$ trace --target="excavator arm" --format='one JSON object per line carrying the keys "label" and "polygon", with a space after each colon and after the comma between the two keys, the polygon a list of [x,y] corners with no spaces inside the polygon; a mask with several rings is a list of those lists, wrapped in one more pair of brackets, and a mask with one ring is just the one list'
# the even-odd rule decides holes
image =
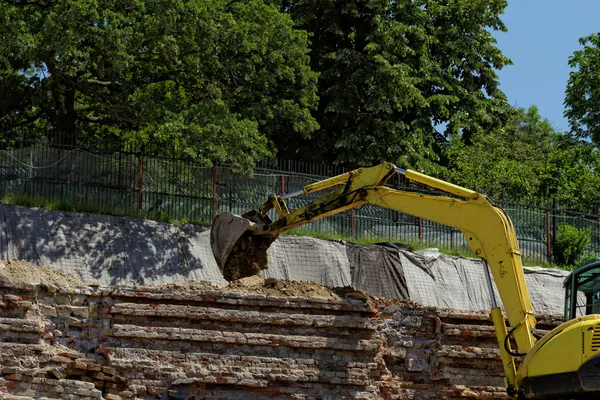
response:
{"label": "excavator arm", "polygon": [[[515,357],[522,356],[532,357],[531,351],[536,345],[536,340],[532,333],[536,323],[524,276],[518,244],[514,228],[507,214],[500,208],[495,206],[484,196],[474,191],[451,184],[411,170],[403,170],[389,163],[383,163],[374,167],[359,169],[306,186],[300,191],[283,196],[271,195],[267,201],[256,210],[244,214],[241,218],[229,213],[220,214],[214,219],[211,235],[211,244],[218,263],[226,278],[230,280],[254,274],[267,267],[266,250],[281,232],[354,208],[367,204],[383,207],[426,219],[459,229],[464,235],[471,250],[484,260],[484,266],[492,299],[491,319],[494,323],[505,374],[508,394],[525,396],[519,388],[528,370],[516,372]],[[449,195],[423,194],[393,189],[384,185],[389,178],[398,172],[410,180],[444,192]],[[290,212],[284,200],[297,195],[312,193],[333,187],[331,191],[303,207]],[[507,332],[503,314],[495,301],[490,276],[490,271],[498,289],[511,329]],[[519,353],[514,352],[510,346],[510,336],[516,341]],[[277,217],[273,222],[268,215],[274,209]],[[529,398],[538,398],[531,390]]]}

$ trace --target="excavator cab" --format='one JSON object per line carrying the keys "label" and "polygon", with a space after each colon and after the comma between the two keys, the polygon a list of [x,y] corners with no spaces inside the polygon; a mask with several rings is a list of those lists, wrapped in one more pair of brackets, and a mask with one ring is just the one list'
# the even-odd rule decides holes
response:
{"label": "excavator cab", "polygon": [[597,258],[580,266],[568,276],[564,283],[566,293],[565,298],[565,320],[570,320],[581,316],[595,314],[600,314],[600,258]]}

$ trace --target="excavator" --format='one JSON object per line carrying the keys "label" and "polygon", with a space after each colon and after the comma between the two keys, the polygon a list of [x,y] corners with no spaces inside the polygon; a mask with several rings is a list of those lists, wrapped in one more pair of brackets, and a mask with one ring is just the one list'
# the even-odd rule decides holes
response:
{"label": "excavator", "polygon": [[[482,259],[491,299],[490,317],[493,322],[505,375],[507,394],[511,397],[521,399],[600,399],[600,315],[591,313],[599,308],[600,288],[600,263],[580,269],[566,280],[567,296],[564,310],[568,320],[540,338],[533,335],[536,321],[525,280],[519,248],[514,227],[508,215],[485,196],[479,193],[409,169],[401,169],[387,161],[377,166],[361,168],[305,186],[299,191],[283,195],[270,195],[265,203],[259,207],[240,216],[225,212],[215,216],[211,230],[211,247],[218,265],[226,279],[233,280],[257,274],[268,266],[267,250],[282,232],[338,213],[368,204],[431,220],[460,230],[473,253]],[[425,193],[406,189],[400,190],[384,185],[395,174],[400,174],[410,181],[434,190]],[[298,195],[314,193],[327,190],[324,194],[305,206],[292,210],[287,207],[286,200]],[[496,284],[508,322],[508,327],[501,307],[495,297],[491,278]],[[587,303],[582,308],[579,304],[585,297]]]}

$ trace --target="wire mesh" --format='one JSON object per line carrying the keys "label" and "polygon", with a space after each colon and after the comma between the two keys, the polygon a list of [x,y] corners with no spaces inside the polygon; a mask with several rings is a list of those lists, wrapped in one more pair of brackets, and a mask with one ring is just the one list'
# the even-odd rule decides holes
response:
{"label": "wire mesh", "polygon": [[[239,214],[261,204],[273,193],[282,194],[296,192],[306,185],[340,173],[348,172],[345,168],[282,160],[268,160],[258,165],[253,176],[241,175],[228,165],[214,167],[198,165],[192,161],[167,158],[140,153],[91,151],[87,149],[36,143],[23,143],[19,146],[0,141],[0,194],[31,197],[73,206],[73,208],[111,214],[141,216],[161,220],[178,220],[205,224],[210,222],[214,212],[228,211]],[[465,239],[458,230],[426,220],[387,209],[367,205],[304,226],[301,230],[341,238],[386,242],[417,242],[449,249],[467,249]],[[523,256],[527,261],[541,263],[551,261],[553,243],[559,225],[569,224],[590,230],[591,240],[589,251],[600,256],[600,217],[555,208],[512,203],[500,203],[513,221]],[[297,209],[317,199],[323,192],[292,197],[287,201],[289,209]],[[393,188],[421,191],[426,189],[409,183],[401,176],[394,176],[389,183]]]}

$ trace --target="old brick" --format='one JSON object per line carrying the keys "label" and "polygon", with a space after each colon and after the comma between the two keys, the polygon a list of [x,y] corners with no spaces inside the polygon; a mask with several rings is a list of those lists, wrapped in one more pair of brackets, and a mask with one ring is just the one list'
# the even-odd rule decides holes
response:
{"label": "old brick", "polygon": [[94,319],[99,318],[99,314],[100,307],[99,303],[94,301],[95,302],[90,302],[88,305],[89,312],[89,316]]}
{"label": "old brick", "polygon": [[89,308],[86,306],[73,306],[72,305],[71,310],[74,316],[85,318],[89,318]]}
{"label": "old brick", "polygon": [[57,379],[62,379],[64,378],[64,374],[57,369],[56,368],[52,368],[47,371],[48,375],[49,375]]}
{"label": "old brick", "polygon": [[85,376],[86,374],[86,370],[84,369],[66,369],[62,372],[67,376]]}
{"label": "old brick", "polygon": [[56,317],[58,316],[56,308],[52,306],[42,305],[40,309],[42,315],[47,316]]}
{"label": "old brick", "polygon": [[53,355],[55,356],[52,356],[51,360],[58,363],[71,363],[72,361],[72,359],[70,358],[58,355]]}
{"label": "old brick", "polygon": [[57,305],[70,305],[70,295],[62,294],[58,294],[54,296],[54,301],[55,301]]}
{"label": "old brick", "polygon": [[70,306],[62,305],[60,305],[56,307],[56,312],[57,310],[58,317],[67,317],[71,316],[72,311]]}
{"label": "old brick", "polygon": [[90,371],[100,371],[102,370],[102,366],[98,364],[92,363],[88,363],[87,366],[87,370]]}
{"label": "old brick", "polygon": [[68,367],[70,369],[75,369],[86,370],[88,365],[85,361],[80,360],[76,360],[72,362],[71,362]]}
{"label": "old brick", "polygon": [[10,381],[22,381],[26,379],[26,376],[22,374],[17,374],[19,373],[15,374],[4,375],[3,378]]}

